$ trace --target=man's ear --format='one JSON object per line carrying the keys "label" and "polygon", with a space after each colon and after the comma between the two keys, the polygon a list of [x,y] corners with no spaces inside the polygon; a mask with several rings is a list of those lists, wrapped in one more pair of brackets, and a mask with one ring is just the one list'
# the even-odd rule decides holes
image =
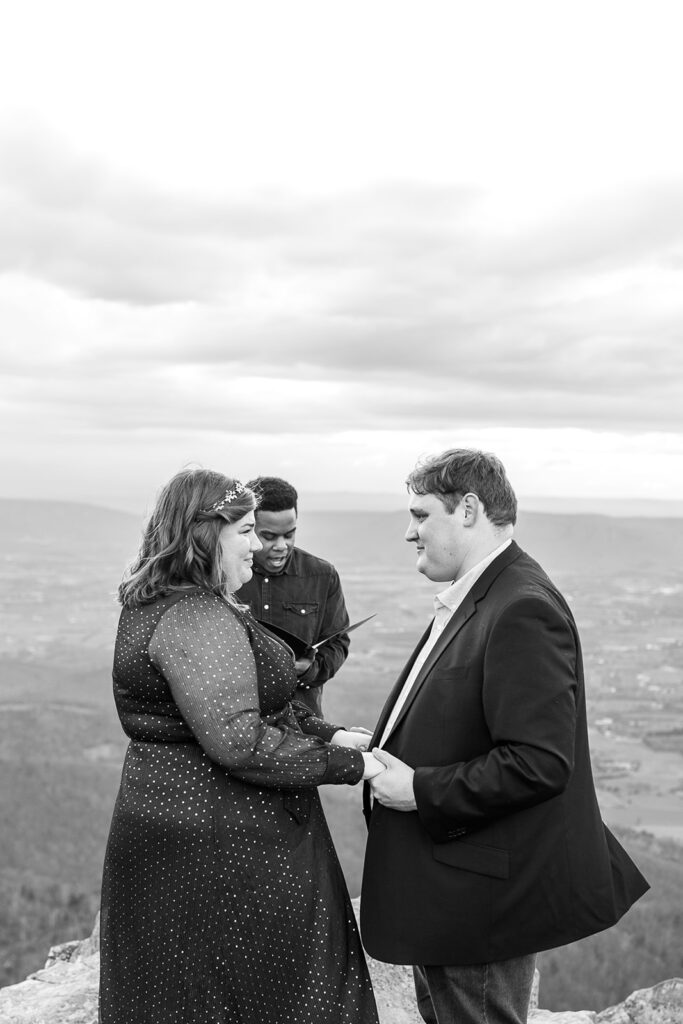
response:
{"label": "man's ear", "polygon": [[469,492],[462,498],[463,521],[463,525],[467,527],[474,526],[482,508],[480,500],[476,494]]}

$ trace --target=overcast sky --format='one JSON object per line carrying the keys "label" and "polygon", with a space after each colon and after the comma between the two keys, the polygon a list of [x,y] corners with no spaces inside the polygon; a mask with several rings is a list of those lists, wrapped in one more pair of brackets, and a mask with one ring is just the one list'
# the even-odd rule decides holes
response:
{"label": "overcast sky", "polygon": [[137,510],[147,505],[160,484],[185,464],[201,464],[241,477],[268,472],[288,477],[303,491],[403,492],[403,480],[420,454],[472,444],[501,454],[519,494],[603,498],[683,499],[683,136],[681,125],[683,15],[678,2],[495,2],[347,0],[42,2],[23,0],[4,18],[0,47],[0,361],[1,495],[92,501]]}

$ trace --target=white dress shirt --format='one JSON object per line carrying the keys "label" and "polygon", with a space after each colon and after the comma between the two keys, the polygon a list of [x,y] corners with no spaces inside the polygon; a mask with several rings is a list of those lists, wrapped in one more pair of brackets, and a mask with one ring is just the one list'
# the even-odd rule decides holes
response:
{"label": "white dress shirt", "polygon": [[434,596],[434,617],[430,633],[418,654],[403,687],[396,700],[378,745],[382,747],[391,733],[402,708],[422,667],[448,622],[484,571],[512,542],[508,539],[447,588]]}

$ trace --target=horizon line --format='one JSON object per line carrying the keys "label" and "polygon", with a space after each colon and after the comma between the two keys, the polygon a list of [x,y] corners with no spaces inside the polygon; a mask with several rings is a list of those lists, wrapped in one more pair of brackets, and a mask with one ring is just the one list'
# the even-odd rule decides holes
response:
{"label": "horizon line", "polygon": [[[518,498],[518,511],[523,514],[528,512],[552,515],[592,515],[616,518],[683,518],[683,499],[616,497],[526,495]],[[305,515],[305,511],[316,512],[407,512],[403,497],[391,492],[375,492],[299,491],[299,513]],[[152,508],[135,508],[127,504],[114,504],[92,501],[86,498],[76,499],[60,499],[50,498],[51,505],[73,505],[137,516],[147,516]],[[45,504],[46,498],[0,495],[0,503],[13,504]]]}

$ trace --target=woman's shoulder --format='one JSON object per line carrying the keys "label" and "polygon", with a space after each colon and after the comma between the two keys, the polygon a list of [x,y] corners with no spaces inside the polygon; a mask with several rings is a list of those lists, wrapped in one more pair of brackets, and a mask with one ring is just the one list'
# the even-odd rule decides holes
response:
{"label": "woman's shoulder", "polygon": [[162,621],[170,617],[178,623],[183,622],[189,625],[198,624],[220,623],[222,628],[245,630],[245,626],[242,615],[237,607],[224,597],[208,589],[198,587],[174,592],[162,614]]}
{"label": "woman's shoulder", "polygon": [[250,646],[249,632],[226,599],[208,590],[198,589],[180,593],[159,618],[150,636],[148,649],[153,661],[171,652],[210,652],[225,648],[226,644],[233,650],[248,650]]}

